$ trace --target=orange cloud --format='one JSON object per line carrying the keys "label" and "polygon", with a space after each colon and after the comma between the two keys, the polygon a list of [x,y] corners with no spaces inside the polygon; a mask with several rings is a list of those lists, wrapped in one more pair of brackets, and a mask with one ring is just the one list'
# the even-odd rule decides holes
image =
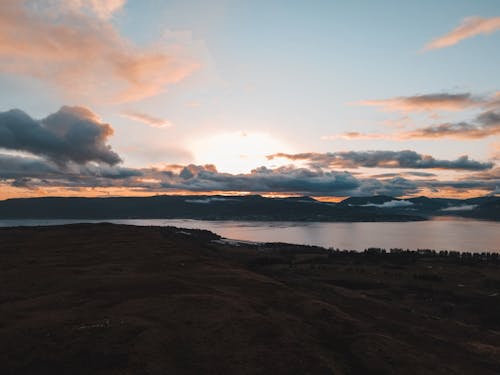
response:
{"label": "orange cloud", "polygon": [[168,127],[172,125],[169,121],[146,114],[141,112],[131,111],[123,111],[121,116],[146,124],[153,127],[160,128]]}
{"label": "orange cloud", "polygon": [[491,153],[491,157],[493,160],[497,160],[500,161],[500,142],[494,142],[494,143],[490,145]]}
{"label": "orange cloud", "polygon": [[85,6],[89,8],[99,17],[103,19],[107,19],[111,17],[114,13],[122,8],[127,0],[73,0],[69,2],[66,0],[66,3],[74,3],[81,8]]}
{"label": "orange cloud", "polygon": [[94,15],[102,19],[109,19],[126,4],[126,0],[24,0],[28,7],[31,7],[39,12],[41,11],[47,13],[57,14],[72,13],[85,13]]}
{"label": "orange cloud", "polygon": [[473,37],[482,34],[490,34],[496,31],[500,30],[500,17],[487,18],[475,17],[469,17],[464,19],[460,25],[450,32],[434,40],[425,46],[423,50],[426,51],[448,47],[456,44],[465,39]]}
{"label": "orange cloud", "polygon": [[482,100],[474,98],[468,93],[452,94],[443,93],[441,94],[435,94],[419,95],[404,97],[400,97],[377,100],[365,100],[358,103],[359,105],[381,107],[384,111],[415,112],[429,112],[441,110],[448,111],[458,111],[467,108],[477,106],[484,104]]}
{"label": "orange cloud", "polygon": [[[85,1],[55,2],[56,6],[44,7],[43,3],[37,7],[17,0],[1,0],[0,5],[0,73],[16,74],[33,77],[53,84],[65,93],[77,98],[87,98],[93,101],[127,102],[140,100],[161,93],[167,85],[176,83],[188,76],[200,66],[189,55],[188,51],[177,43],[160,42],[148,48],[138,47],[121,35],[107,18],[123,5],[123,1]],[[85,7],[91,11],[82,11],[82,3]]]}

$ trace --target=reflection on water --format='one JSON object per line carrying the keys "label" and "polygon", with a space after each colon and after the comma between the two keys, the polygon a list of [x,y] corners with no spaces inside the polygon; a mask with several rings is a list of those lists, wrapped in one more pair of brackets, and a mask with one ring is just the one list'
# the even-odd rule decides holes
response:
{"label": "reflection on water", "polygon": [[[226,221],[171,220],[157,219],[107,220],[108,222],[149,226],[173,226],[197,229],[207,229],[227,238],[261,242],[283,242],[315,245],[345,249],[362,250],[369,247],[422,249],[427,248],[439,250],[480,251],[500,252],[500,222],[494,222],[444,217],[429,221],[409,222],[326,223],[282,222],[248,222]],[[100,222],[95,220],[0,220],[0,226],[17,226],[52,225],[81,222]]]}

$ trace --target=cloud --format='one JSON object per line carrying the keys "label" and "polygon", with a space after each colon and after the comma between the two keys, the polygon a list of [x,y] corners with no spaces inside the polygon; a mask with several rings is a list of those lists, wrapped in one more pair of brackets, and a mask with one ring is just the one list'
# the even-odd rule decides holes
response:
{"label": "cloud", "polygon": [[111,18],[116,12],[122,9],[126,2],[126,0],[23,0],[26,6],[34,11],[47,13],[50,14],[62,14],[75,13],[92,15],[104,20]]}
{"label": "cloud", "polygon": [[500,184],[500,179],[493,179],[485,180],[470,178],[472,179],[453,180],[455,181],[446,180],[442,180],[426,181],[424,186],[435,189],[448,188],[460,190],[468,190],[477,189],[489,191],[494,191]]}
{"label": "cloud", "polygon": [[8,155],[0,153],[0,181],[10,181],[11,186],[31,188],[43,186],[76,187],[119,186],[129,184],[128,179],[137,178],[144,174],[139,170],[116,166],[88,164],[84,165],[73,164],[63,166],[52,161],[36,157],[13,155]]}
{"label": "cloud", "polygon": [[490,146],[491,150],[491,158],[494,160],[500,161],[500,142],[495,142]]}
{"label": "cloud", "polygon": [[424,169],[440,169],[463,170],[485,170],[493,167],[493,163],[489,162],[481,162],[469,159],[466,155],[462,156],[455,160],[442,160],[436,159],[429,155],[423,155],[411,150],[405,150],[401,151],[356,151],[325,153],[309,153],[289,154],[281,153],[269,155],[267,159],[283,158],[295,161],[305,161],[310,167],[317,168],[353,168],[364,167],[371,168],[375,167],[384,168],[401,168]]}
{"label": "cloud", "polygon": [[498,91],[490,98],[485,102],[485,108],[489,110],[494,109],[500,109],[500,91]]}
{"label": "cloud", "polygon": [[481,180],[485,181],[490,180],[499,180],[500,182],[500,167],[498,167],[491,169],[491,170],[474,173],[464,178],[464,180],[471,180],[476,181]]}
{"label": "cloud", "polygon": [[441,211],[466,211],[475,209],[478,206],[476,205],[462,205],[458,206],[453,206],[441,209]]}
{"label": "cloud", "polygon": [[355,196],[378,195],[403,196],[421,193],[424,189],[436,191],[443,189],[456,189],[461,190],[474,189],[488,191],[493,191],[500,182],[499,178],[487,180],[470,178],[469,180],[441,181],[434,179],[420,179],[413,180],[399,176],[386,179],[356,177],[348,172],[326,171],[317,169],[299,168],[291,166],[282,167],[271,169],[263,166],[245,174],[238,174],[220,173],[212,166],[207,167],[191,165],[187,167],[191,173],[186,174],[184,169],[179,172],[169,172],[162,175],[160,185],[162,189],[201,192],[220,191],[233,191],[257,193],[264,193],[275,192],[327,196]]}
{"label": "cloud", "polygon": [[[280,157],[294,161],[303,161],[308,167],[299,167],[292,165],[275,168],[259,167],[248,173],[233,174],[219,172],[215,165],[164,165],[160,167],[130,168],[120,166],[121,157],[109,147],[108,141],[113,132],[111,125],[102,122],[90,109],[79,107],[62,107],[60,110],[40,120],[33,119],[21,110],[12,110],[0,113],[0,186],[10,191],[22,191],[25,196],[30,189],[51,189],[65,194],[72,192],[120,191],[146,194],[150,193],[186,191],[195,192],[235,192],[300,194],[326,196],[361,196],[379,194],[398,196],[416,194],[426,189],[436,191],[453,189],[463,191],[470,189],[494,192],[500,184],[498,168],[492,169],[494,163],[481,163],[464,156],[454,160],[441,160],[409,150],[397,151],[359,151],[328,153],[276,154],[268,156],[269,160]],[[335,171],[338,167],[347,168],[368,167],[407,168],[415,170],[406,172],[365,177],[344,171]],[[418,170],[431,169],[469,170],[476,172],[458,180],[452,181],[440,181],[432,174]],[[484,121],[493,121],[494,115],[484,115]]]}
{"label": "cloud", "polygon": [[284,192],[309,194],[318,193],[325,195],[346,195],[357,190],[361,184],[355,177],[346,172],[321,172],[304,169],[288,168],[269,169],[262,167],[246,174],[238,174],[220,173],[212,166],[200,166],[192,165],[165,171],[151,168],[133,169],[114,167],[73,166],[73,168],[62,167],[52,162],[38,159],[0,154],[0,181],[7,181],[14,186],[53,186],[69,188],[80,187],[118,187],[141,188],[147,191],[184,191],[199,192],[222,191],[256,192],[260,193],[271,192]]}
{"label": "cloud", "polygon": [[313,192],[325,194],[344,193],[357,188],[359,184],[358,180],[347,172],[326,172],[314,171],[304,168],[282,167],[274,169],[263,167],[258,168],[247,174],[237,174],[221,173],[211,168],[199,167],[191,166],[189,175],[183,170],[179,175],[180,179],[174,176],[171,180],[163,182],[162,186],[168,188],[183,189],[193,191],[236,191],[259,192],[286,192],[309,193]]}
{"label": "cloud", "polygon": [[413,202],[408,201],[404,200],[390,200],[392,201],[388,201],[381,204],[370,203],[362,205],[363,206],[370,206],[382,208],[390,208],[407,207],[413,205]]}
{"label": "cloud", "polygon": [[65,4],[73,7],[76,9],[83,10],[87,9],[96,14],[99,18],[106,19],[110,18],[112,15],[123,7],[126,1],[127,0],[69,0],[71,1],[65,0]]}
{"label": "cloud", "polygon": [[115,153],[107,143],[109,137],[114,133],[111,126],[100,121],[98,117],[88,109],[81,107],[65,107],[41,120],[35,120],[24,112],[16,109],[5,112],[0,112],[0,148],[26,152],[47,158],[58,164],[66,164],[70,162],[81,164],[92,162],[105,163],[109,165],[115,165],[121,161],[119,155]]}
{"label": "cloud", "polygon": [[[30,157],[0,154],[0,186],[9,186],[27,189],[48,188],[57,188],[61,191],[79,191],[84,188],[99,189],[126,189],[121,192],[163,193],[185,191],[202,193],[219,192],[229,192],[270,193],[274,192],[322,196],[356,196],[379,195],[402,196],[420,194],[424,191],[447,192],[477,190],[492,193],[500,184],[500,177],[492,175],[488,177],[473,174],[461,180],[449,181],[429,180],[421,179],[413,180],[399,176],[381,179],[370,177],[364,178],[345,172],[327,171],[289,166],[271,169],[264,167],[257,168],[249,173],[241,174],[220,173],[213,166],[177,165],[167,170],[152,168],[135,169],[104,165],[98,166],[91,164],[62,166],[51,161]],[[195,203],[210,203],[208,202],[191,202]]]}
{"label": "cloud", "polygon": [[460,25],[450,32],[432,41],[425,46],[423,50],[426,51],[448,47],[452,46],[465,39],[473,37],[482,34],[490,34],[496,31],[500,30],[500,17],[485,18],[477,17],[469,17],[464,19]]}
{"label": "cloud", "polygon": [[462,139],[478,139],[500,134],[500,111],[491,110],[484,112],[477,116],[474,122],[445,123],[437,125],[433,125],[406,132],[400,134],[399,137],[403,139],[420,138],[427,138],[427,139],[448,137]]}
{"label": "cloud", "polygon": [[365,105],[379,106],[388,111],[416,112],[440,110],[459,110],[474,107],[482,110],[471,121],[449,122],[444,122],[414,129],[415,130],[399,131],[391,134],[381,133],[366,133],[353,131],[335,135],[323,136],[322,140],[330,140],[345,139],[350,140],[385,139],[398,141],[412,139],[429,139],[438,138],[479,139],[500,134],[500,91],[490,96],[473,96],[469,93],[457,94],[434,94],[369,101],[363,101],[359,103]]}
{"label": "cloud", "polygon": [[371,175],[372,178],[380,178],[399,177],[409,176],[422,177],[434,177],[437,175],[434,173],[423,172],[417,171],[406,171],[408,172],[394,173],[384,173],[375,175]]}
{"label": "cloud", "polygon": [[376,100],[366,100],[358,102],[359,105],[381,107],[384,111],[415,112],[429,112],[441,110],[446,111],[457,111],[472,107],[478,106],[484,103],[482,99],[472,97],[470,93],[448,94],[450,93],[440,93],[436,94],[431,94],[410,96]]}
{"label": "cloud", "polygon": [[161,128],[168,127],[172,125],[169,121],[149,115],[141,112],[133,111],[124,111],[120,114],[124,117],[131,119],[135,121],[141,122],[152,127]]}
{"label": "cloud", "polygon": [[23,75],[41,80],[53,85],[72,97],[85,98],[91,101],[127,102],[140,100],[161,93],[169,85],[180,81],[191,74],[199,65],[190,55],[189,47],[177,41],[161,40],[147,48],[138,47],[121,35],[107,18],[123,5],[123,1],[72,0],[68,2],[56,0],[41,2],[35,1],[1,0],[0,5],[0,73]]}
{"label": "cloud", "polygon": [[233,191],[257,193],[268,193],[273,192],[328,196],[346,196],[353,195],[362,196],[374,194],[382,194],[398,196],[413,192],[417,192],[419,187],[411,181],[400,177],[386,180],[378,180],[370,178],[358,178],[348,172],[313,170],[306,168],[298,168],[291,166],[281,167],[272,169],[264,167],[257,168],[249,173],[241,174],[220,173],[212,168],[208,169],[200,166],[190,166],[191,173],[188,177],[185,173],[166,173],[161,184],[162,188],[172,190],[183,190],[199,192],[221,191]]}
{"label": "cloud", "polygon": [[186,203],[203,204],[209,204],[213,202],[218,202],[233,201],[236,199],[217,197],[207,197],[209,198],[197,199],[186,199],[185,201]]}
{"label": "cloud", "polygon": [[61,175],[56,165],[40,158],[0,154],[0,179],[15,179],[38,178],[49,178]]}

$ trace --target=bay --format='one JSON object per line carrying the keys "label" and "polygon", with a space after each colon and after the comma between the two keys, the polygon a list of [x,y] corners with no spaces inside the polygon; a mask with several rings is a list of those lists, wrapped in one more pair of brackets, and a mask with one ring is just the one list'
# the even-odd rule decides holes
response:
{"label": "bay", "polygon": [[[297,222],[209,221],[178,219],[128,219],[106,220],[113,223],[146,226],[173,226],[183,228],[210,230],[226,238],[240,240],[258,242],[282,242],[354,250],[362,250],[369,247],[414,249],[426,249],[480,252],[484,251],[493,252],[500,252],[500,222],[486,221],[448,217],[439,217],[429,221],[407,222]],[[0,220],[0,227],[52,225],[87,222],[91,223],[102,222],[102,220],[83,220]]]}

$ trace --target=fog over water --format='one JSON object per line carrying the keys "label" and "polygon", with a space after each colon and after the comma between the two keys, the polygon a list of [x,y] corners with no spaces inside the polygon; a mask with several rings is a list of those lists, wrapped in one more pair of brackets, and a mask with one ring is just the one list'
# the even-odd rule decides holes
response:
{"label": "fog over water", "polygon": [[[369,247],[422,249],[427,248],[439,250],[478,251],[500,252],[500,222],[460,219],[449,217],[442,217],[430,221],[408,222],[310,222],[260,222],[238,221],[216,221],[145,219],[107,220],[107,222],[146,226],[172,226],[197,229],[205,229],[216,233],[226,238],[260,242],[283,242],[314,245],[344,249],[361,250]],[[52,225],[83,222],[100,222],[95,220],[0,220],[0,226],[25,226]]]}

